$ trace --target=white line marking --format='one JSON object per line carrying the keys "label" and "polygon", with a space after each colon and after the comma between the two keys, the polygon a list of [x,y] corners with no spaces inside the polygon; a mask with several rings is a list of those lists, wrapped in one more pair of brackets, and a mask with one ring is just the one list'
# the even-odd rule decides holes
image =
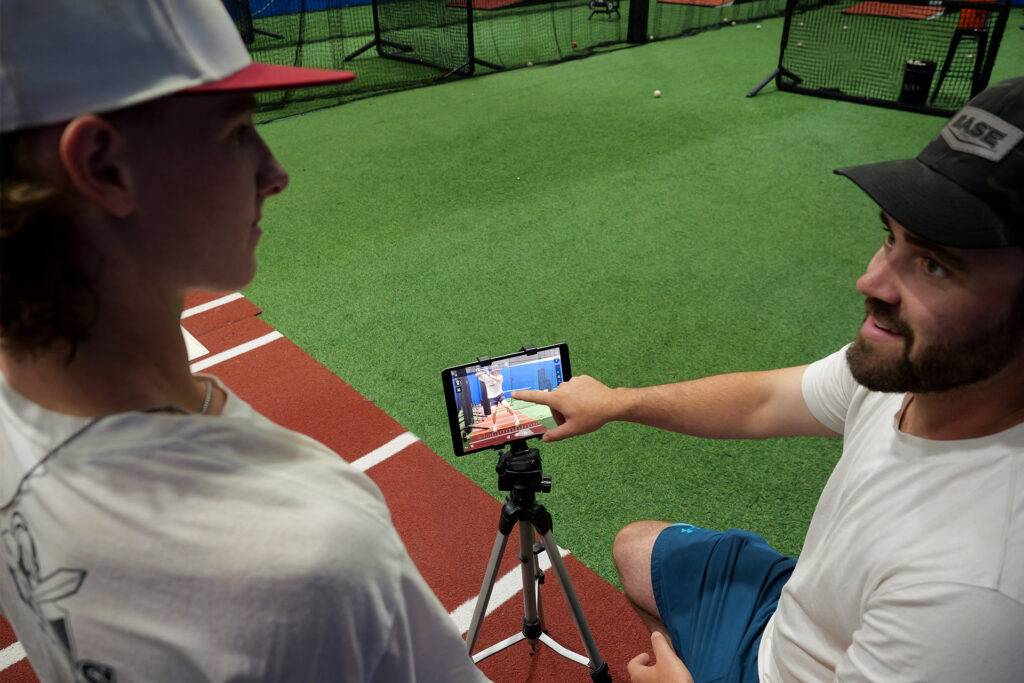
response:
{"label": "white line marking", "polygon": [[181,328],[183,336],[185,340],[189,362],[208,354],[209,350],[204,346],[187,330],[182,326]]}
{"label": "white line marking", "polygon": [[284,335],[276,330],[261,337],[257,338],[228,350],[211,356],[202,360],[194,362],[190,366],[193,372],[198,372],[225,361],[233,358],[282,338]]}
{"label": "white line marking", "polygon": [[0,651],[0,672],[23,660],[26,656],[25,652],[21,643],[17,641]]}
{"label": "white line marking", "polygon": [[[506,602],[522,592],[523,587],[521,569],[518,565],[496,581],[489,600],[485,616],[489,615]],[[449,614],[462,634],[468,631],[479,596],[475,596],[458,607]],[[546,551],[539,558],[538,566],[545,571],[551,570],[551,561]],[[569,551],[559,547],[559,555],[564,558],[569,555]]]}
{"label": "white line marking", "polygon": [[207,311],[243,297],[242,293],[236,292],[188,309],[184,310],[182,314],[182,319]]}
{"label": "white line marking", "polygon": [[352,462],[352,466],[362,472],[398,453],[419,440],[415,435],[410,432],[406,432],[393,439],[389,442]]}

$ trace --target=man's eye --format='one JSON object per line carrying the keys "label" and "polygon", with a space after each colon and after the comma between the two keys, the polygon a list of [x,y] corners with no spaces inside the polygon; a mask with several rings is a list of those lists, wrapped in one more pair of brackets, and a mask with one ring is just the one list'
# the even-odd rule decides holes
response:
{"label": "man's eye", "polygon": [[895,238],[892,232],[887,232],[886,236],[884,241],[885,245],[891,247],[895,245]]}
{"label": "man's eye", "polygon": [[938,276],[946,274],[946,269],[939,263],[931,259],[925,259],[924,264],[924,269],[929,275]]}

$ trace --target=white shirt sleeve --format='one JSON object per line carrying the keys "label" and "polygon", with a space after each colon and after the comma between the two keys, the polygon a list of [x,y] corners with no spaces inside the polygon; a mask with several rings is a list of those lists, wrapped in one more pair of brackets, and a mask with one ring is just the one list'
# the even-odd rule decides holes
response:
{"label": "white shirt sleeve", "polygon": [[812,364],[805,370],[802,380],[802,390],[804,399],[810,411],[822,424],[837,433],[843,434],[849,408],[859,385],[850,372],[846,359],[847,346],[831,355]]}

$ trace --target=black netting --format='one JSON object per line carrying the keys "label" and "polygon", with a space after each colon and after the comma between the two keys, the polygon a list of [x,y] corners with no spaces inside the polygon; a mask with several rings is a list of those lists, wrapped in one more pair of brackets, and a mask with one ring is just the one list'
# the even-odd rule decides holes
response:
{"label": "black netting", "polygon": [[[780,57],[780,71],[798,76],[799,83],[783,77],[778,82],[781,88],[941,113],[957,109],[975,89],[987,83],[1010,2],[971,3],[949,0],[788,0],[711,0],[472,0],[460,0],[224,0],[248,48],[256,61],[311,67],[354,70],[359,77],[348,85],[260,94],[259,120],[266,120],[363,97],[459,77],[583,57],[593,53],[787,13],[787,24]],[[982,6],[982,25],[967,29],[964,10],[977,11]]]}
{"label": "black netting", "polygon": [[807,6],[803,0],[794,0],[793,12],[789,15],[780,58],[779,87],[817,95],[868,102],[948,116],[964,105],[971,96],[987,85],[1009,9],[1009,2],[961,2],[941,0],[839,0]]}
{"label": "black netting", "polygon": [[781,15],[786,11],[786,0],[757,0],[730,2],[719,0],[657,0],[650,29],[650,37],[657,39],[687,35],[704,30]]}

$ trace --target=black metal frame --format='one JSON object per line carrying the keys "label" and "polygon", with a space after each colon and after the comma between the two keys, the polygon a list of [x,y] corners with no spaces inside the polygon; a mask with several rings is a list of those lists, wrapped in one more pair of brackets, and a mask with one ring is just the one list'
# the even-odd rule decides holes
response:
{"label": "black metal frame", "polygon": [[[786,10],[778,64],[774,71],[747,95],[752,97],[773,80],[779,90],[804,94],[943,116],[948,117],[957,110],[934,106],[933,102],[944,77],[940,76],[939,82],[930,98],[927,90],[920,102],[904,99],[889,100],[847,93],[834,89],[817,89],[804,86],[802,77],[784,66],[791,28],[794,16],[800,14],[802,0],[788,0]],[[985,31],[988,40],[987,49],[979,50],[979,56],[972,75],[971,94],[976,94],[987,87],[1001,40],[1011,9],[1010,0],[971,1],[967,0],[947,0],[941,5],[948,10],[977,9],[987,9],[986,4],[996,16],[991,31]],[[929,0],[877,0],[882,3],[909,5],[930,5]],[[951,38],[950,50],[947,54],[947,64],[962,37],[956,30]]]}
{"label": "black metal frame", "polygon": [[[371,48],[376,48],[379,57],[436,68],[444,73],[439,78],[444,78],[457,74],[468,76],[474,75],[476,66],[480,65],[495,70],[502,70],[501,66],[475,58],[475,52],[473,25],[473,0],[465,0],[466,22],[467,60],[455,68],[439,64],[428,59],[387,52],[384,48],[390,47],[405,53],[415,52],[415,47],[383,39],[378,6],[378,0],[371,0],[374,35],[373,40],[343,58],[344,62],[350,61]],[[404,0],[389,0],[393,2],[400,2]]]}

